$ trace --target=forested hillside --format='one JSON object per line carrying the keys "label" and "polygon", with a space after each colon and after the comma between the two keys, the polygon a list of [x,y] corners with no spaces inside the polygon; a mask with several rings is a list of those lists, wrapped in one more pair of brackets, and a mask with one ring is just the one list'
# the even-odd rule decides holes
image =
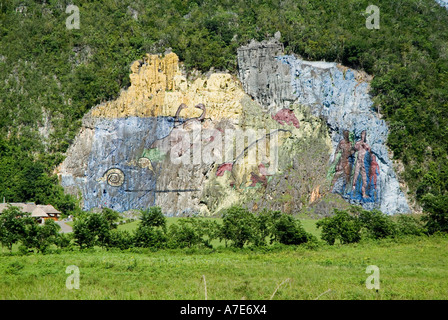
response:
{"label": "forested hillside", "polygon": [[[367,29],[365,25],[369,1],[341,0],[250,1],[236,0],[200,1],[157,0],[48,1],[0,0],[0,135],[0,197],[12,202],[24,201],[51,202],[60,210],[67,212],[76,208],[76,200],[65,195],[52,174],[54,167],[63,160],[63,155],[73,140],[83,115],[98,103],[116,98],[120,90],[129,86],[129,65],[146,53],[162,53],[171,48],[185,64],[186,71],[199,70],[205,72],[212,68],[236,72],[236,48],[252,39],[262,40],[279,31],[287,52],[300,54],[304,59],[334,61],[373,74],[372,91],[376,108],[387,120],[390,130],[388,145],[404,166],[403,176],[413,196],[430,210],[446,210],[448,179],[448,11],[433,0],[379,0],[374,3],[380,8],[380,29]],[[66,19],[71,15],[65,11],[69,3],[78,6],[80,14],[80,29],[66,29]]]}

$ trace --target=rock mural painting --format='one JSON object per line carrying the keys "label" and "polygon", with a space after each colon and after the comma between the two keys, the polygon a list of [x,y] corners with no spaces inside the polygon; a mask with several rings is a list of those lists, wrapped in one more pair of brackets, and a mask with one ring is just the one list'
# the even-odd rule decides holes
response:
{"label": "rock mural painting", "polygon": [[[332,149],[339,152],[331,152],[330,163],[337,164],[335,179],[339,181],[335,190],[351,203],[360,204],[367,209],[377,208],[389,214],[409,212],[407,201],[396,176],[386,143],[388,132],[387,124],[373,108],[373,103],[369,93],[369,85],[372,77],[362,72],[345,67],[336,63],[317,61],[306,61],[294,55],[283,55],[283,45],[274,39],[259,42],[254,41],[238,49],[239,74],[244,90],[267,110],[278,110],[290,108],[296,104],[307,106],[313,115],[322,119],[326,122],[332,142]],[[351,142],[340,135],[347,129],[351,136],[355,134],[357,140]],[[357,155],[351,155],[350,142]],[[342,190],[341,181],[346,185],[346,189]],[[355,181],[348,182],[349,176]],[[360,136],[364,130],[364,140]],[[375,187],[370,187],[370,181]],[[341,158],[334,159],[335,155]]]}
{"label": "rock mural painting", "polygon": [[360,139],[356,142],[350,139],[349,130],[344,130],[343,134],[344,138],[339,143],[335,151],[335,160],[328,172],[328,177],[332,178],[331,187],[332,192],[340,194],[343,198],[351,200],[356,200],[362,203],[371,202],[379,202],[377,191],[377,177],[380,173],[380,169],[373,150],[372,151],[366,140],[366,131],[362,131]]}
{"label": "rock mural painting", "polygon": [[283,45],[276,40],[254,42],[238,49],[239,79],[230,73],[218,72],[187,79],[176,54],[149,55],[131,65],[131,86],[115,100],[100,104],[84,116],[81,130],[67,152],[66,160],[55,170],[66,192],[80,196],[85,210],[97,207],[108,207],[121,212],[132,209],[143,209],[157,204],[167,215],[178,216],[193,214],[210,215],[236,203],[246,205],[251,208],[267,208],[291,213],[300,211],[304,206],[330,192],[338,194],[346,201],[363,205],[367,209],[378,208],[387,213],[407,212],[408,206],[399,186],[385,143],[387,136],[387,126],[371,108],[372,103],[368,94],[368,76],[333,63],[304,61],[294,56],[283,55]]}

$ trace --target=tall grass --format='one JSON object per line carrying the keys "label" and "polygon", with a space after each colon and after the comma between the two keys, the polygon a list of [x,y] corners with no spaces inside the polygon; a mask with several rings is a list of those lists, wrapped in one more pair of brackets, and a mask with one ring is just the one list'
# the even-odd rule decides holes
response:
{"label": "tall grass", "polygon": [[[207,299],[214,299],[321,299],[446,299],[448,284],[448,238],[444,236],[413,237],[394,240],[366,241],[351,245],[321,246],[313,250],[300,246],[275,246],[262,252],[250,249],[235,250],[220,247],[216,249],[163,250],[154,252],[148,249],[122,251],[97,249],[81,251],[63,252],[48,255],[34,254],[22,256],[3,253],[0,260],[0,299],[200,299],[204,299],[204,281],[206,277]],[[380,291],[366,289],[365,282],[369,274],[365,273],[368,265],[377,265],[380,270]],[[68,265],[77,265],[80,271],[80,288],[69,290],[65,286],[68,275],[65,271]]]}

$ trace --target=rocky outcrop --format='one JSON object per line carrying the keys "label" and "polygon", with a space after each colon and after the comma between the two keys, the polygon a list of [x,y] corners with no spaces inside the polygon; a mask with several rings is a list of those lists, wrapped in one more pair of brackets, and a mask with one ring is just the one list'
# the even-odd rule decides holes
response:
{"label": "rocky outcrop", "polygon": [[[276,39],[262,42],[253,42],[238,50],[239,73],[245,91],[266,108],[270,109],[287,108],[294,104],[307,105],[314,116],[325,119],[331,135],[333,154],[330,159],[330,163],[337,161],[334,153],[343,137],[343,130],[349,130],[352,149],[360,138],[362,132],[366,130],[366,141],[371,151],[362,159],[359,151],[355,150],[347,160],[349,169],[349,184],[342,177],[336,181],[333,191],[340,194],[347,200],[369,209],[378,208],[390,214],[410,211],[407,202],[401,190],[385,145],[389,128],[372,107],[373,103],[369,94],[369,82],[372,78],[364,73],[344,67],[335,63],[323,62],[310,62],[291,55],[282,55],[282,46]],[[356,162],[358,162],[359,172],[358,179],[354,182]],[[375,157],[379,164],[379,169],[374,167]],[[363,195],[363,187],[369,191]],[[355,189],[351,190],[354,183]],[[377,180],[375,187],[373,182]]]}
{"label": "rocky outcrop", "polygon": [[[283,55],[283,45],[276,40],[253,42],[238,50],[239,76],[241,81],[227,73],[210,73],[190,81],[183,73],[177,54],[147,55],[143,60],[134,62],[131,67],[131,86],[116,99],[94,107],[83,119],[83,125],[65,160],[56,170],[65,191],[81,196],[85,210],[104,206],[120,211],[145,208],[156,205],[161,206],[166,215],[213,214],[233,204],[241,204],[255,210],[266,207],[291,213],[298,212],[310,203],[323,197],[329,188],[351,203],[358,203],[367,208],[378,208],[388,213],[407,212],[407,205],[392,168],[385,144],[387,136],[387,126],[371,108],[372,103],[368,94],[369,76],[332,63],[304,61],[293,56]],[[359,149],[342,162],[338,147],[345,129],[349,132],[347,145]],[[356,143],[365,129],[370,150],[362,162],[357,160],[364,144]],[[351,179],[349,187],[345,176],[341,175],[342,164],[350,163],[352,178],[358,162],[358,179]],[[354,180],[355,190],[349,188]]]}
{"label": "rocky outcrop", "polygon": [[119,97],[115,100],[104,103],[96,107],[90,112],[90,116],[100,118],[150,117],[165,116],[174,116],[180,104],[183,103],[190,107],[182,111],[182,117],[187,118],[196,117],[201,115],[201,111],[192,107],[200,103],[207,105],[207,117],[214,119],[229,118],[238,121],[241,115],[242,107],[240,101],[245,94],[234,77],[226,73],[213,73],[206,77],[199,77],[193,82],[187,81],[186,77],[180,72],[179,59],[175,53],[170,53],[164,56],[154,55],[147,55],[144,60],[134,62],[131,67],[130,79],[131,83],[130,87],[121,93]]}
{"label": "rocky outcrop", "polygon": [[437,0],[435,1],[441,5],[441,6],[447,8],[448,10],[448,1],[446,0]]}
{"label": "rocky outcrop", "polygon": [[[120,211],[145,208],[155,205],[162,206],[167,214],[178,215],[208,211],[201,202],[201,193],[212,165],[203,163],[179,164],[172,163],[170,155],[160,148],[152,148],[155,142],[169,140],[174,127],[178,125],[185,126],[201,114],[201,110],[193,107],[201,102],[207,106],[206,118],[200,125],[202,130],[218,128],[222,130],[228,127],[235,129],[240,120],[243,107],[242,98],[247,96],[233,76],[225,73],[212,73],[207,77],[199,77],[194,82],[187,81],[180,71],[177,55],[171,53],[165,56],[147,55],[143,61],[135,61],[131,67],[131,86],[116,99],[94,107],[83,119],[83,125],[75,141],[68,151],[66,159],[56,170],[62,184],[67,192],[81,196],[85,210],[104,206]],[[174,118],[180,104],[184,104],[188,107],[181,110],[178,119]],[[185,128],[186,132],[190,134],[194,128]]]}

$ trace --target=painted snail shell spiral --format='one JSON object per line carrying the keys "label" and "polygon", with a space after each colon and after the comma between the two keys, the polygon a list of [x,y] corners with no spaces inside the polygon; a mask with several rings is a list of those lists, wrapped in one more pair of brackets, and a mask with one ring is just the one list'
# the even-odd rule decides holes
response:
{"label": "painted snail shell spiral", "polygon": [[149,159],[144,157],[142,157],[138,159],[138,166],[141,168],[143,168],[151,166],[151,163]]}
{"label": "painted snail shell spiral", "polygon": [[125,178],[123,171],[119,169],[115,168],[114,169],[110,169],[105,173],[104,177],[105,177],[108,184],[112,186],[117,187],[123,185]]}

